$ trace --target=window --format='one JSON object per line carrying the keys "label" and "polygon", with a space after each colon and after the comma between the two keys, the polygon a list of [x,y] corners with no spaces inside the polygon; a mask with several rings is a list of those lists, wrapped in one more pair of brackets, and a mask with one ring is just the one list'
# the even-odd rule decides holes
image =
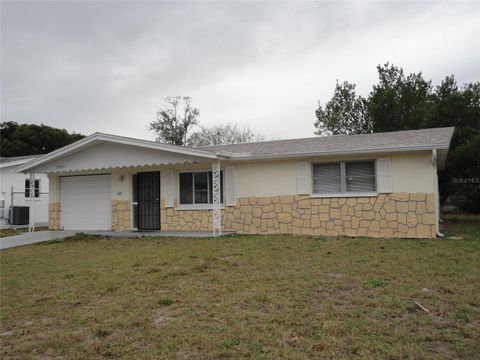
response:
{"label": "window", "polygon": [[313,164],[313,194],[344,194],[353,193],[357,194],[366,193],[372,193],[376,191],[375,161],[357,161],[353,162],[343,162],[323,164]]}
{"label": "window", "polygon": [[[183,172],[179,174],[179,195],[180,205],[207,204],[213,204],[213,188],[212,171],[202,171],[200,172]],[[221,183],[220,192],[221,198],[220,203],[223,203],[223,170],[220,173],[220,185]]]}
{"label": "window", "polygon": [[313,170],[313,192],[323,194],[337,194],[342,192],[341,170],[341,166],[340,162],[335,164],[322,164],[314,165]]}
{"label": "window", "polygon": [[346,187],[346,191],[349,192],[359,193],[366,192],[376,192],[375,170],[375,166],[373,161],[365,161],[363,162],[349,162],[345,163]]}
{"label": "window", "polygon": [[[37,198],[40,196],[40,180],[35,180],[34,193],[34,197]],[[30,179],[25,179],[25,197],[28,198],[30,197]]]}

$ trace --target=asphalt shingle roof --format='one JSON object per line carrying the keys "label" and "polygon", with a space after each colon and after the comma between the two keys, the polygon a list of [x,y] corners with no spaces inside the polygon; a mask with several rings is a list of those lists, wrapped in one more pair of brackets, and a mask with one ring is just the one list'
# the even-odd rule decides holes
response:
{"label": "asphalt shingle roof", "polygon": [[318,137],[283,140],[266,141],[262,142],[200,147],[199,149],[217,152],[231,153],[234,156],[270,156],[274,155],[278,156],[284,154],[321,153],[375,151],[389,150],[393,149],[397,150],[422,147],[429,148],[448,148],[450,140],[454,130],[454,127],[436,128],[368,134],[354,135],[316,136]]}

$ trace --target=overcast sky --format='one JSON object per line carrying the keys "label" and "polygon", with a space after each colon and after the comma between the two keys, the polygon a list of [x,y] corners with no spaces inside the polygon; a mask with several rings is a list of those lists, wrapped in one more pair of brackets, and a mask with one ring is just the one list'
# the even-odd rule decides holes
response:
{"label": "overcast sky", "polygon": [[480,2],[344,2],[131,2],[119,1],[87,2],[1,2],[1,120],[45,124],[87,134],[98,131],[150,139],[155,137],[147,128],[164,97],[170,95],[189,95],[200,110],[200,121],[205,126],[230,122],[246,125],[268,137],[281,138],[313,136],[316,102],[326,103],[332,95],[336,79],[354,82],[362,95],[367,95],[377,78],[376,65],[389,61],[409,72],[422,71],[427,78],[439,83],[447,74],[454,74],[460,83],[480,80]]}

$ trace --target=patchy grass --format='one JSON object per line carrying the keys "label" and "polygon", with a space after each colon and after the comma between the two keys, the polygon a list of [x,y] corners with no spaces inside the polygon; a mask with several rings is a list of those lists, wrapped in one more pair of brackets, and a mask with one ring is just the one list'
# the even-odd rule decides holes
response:
{"label": "patchy grass", "polygon": [[[427,240],[328,239],[280,236],[264,237],[245,236],[211,239],[162,238],[154,239],[110,239],[79,236],[72,240],[9,249],[1,251],[1,358],[67,358],[182,359],[241,358],[264,359],[359,358],[372,359],[425,358],[474,359],[480,352],[480,251],[479,222],[456,223],[449,223],[444,233],[455,238]],[[416,303],[429,310],[424,312]]]}
{"label": "patchy grass", "polygon": [[369,285],[373,287],[382,287],[386,285],[386,284],[385,280],[377,278],[373,278],[369,280],[368,281]]}
{"label": "patchy grass", "polygon": [[160,299],[158,302],[159,305],[168,306],[172,305],[175,302],[171,299],[167,298],[162,298],[164,299]]}
{"label": "patchy grass", "polygon": [[443,222],[441,226],[444,234],[448,237],[459,239],[466,239],[471,240],[480,239],[480,214],[470,214],[452,213],[448,213],[442,216]]}
{"label": "patchy grass", "polygon": [[28,229],[20,229],[8,228],[6,229],[0,229],[0,238],[5,237],[17,235],[26,231],[28,231]]}

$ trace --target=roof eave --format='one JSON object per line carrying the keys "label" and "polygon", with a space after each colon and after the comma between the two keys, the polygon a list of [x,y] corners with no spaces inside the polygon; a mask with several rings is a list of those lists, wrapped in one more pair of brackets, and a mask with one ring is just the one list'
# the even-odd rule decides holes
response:
{"label": "roof eave", "polygon": [[35,158],[31,158],[31,159],[22,160],[18,160],[9,162],[3,163],[0,164],[0,168],[4,168],[9,167],[21,165],[31,161],[31,160]]}
{"label": "roof eave", "polygon": [[302,152],[273,155],[262,155],[238,156],[232,155],[229,160],[236,161],[261,160],[273,160],[282,159],[301,158],[321,156],[331,156],[354,155],[381,153],[409,152],[418,151],[428,151],[434,149],[448,149],[448,145],[442,144],[432,145],[409,147],[381,148],[371,149],[343,150],[323,152]]}

